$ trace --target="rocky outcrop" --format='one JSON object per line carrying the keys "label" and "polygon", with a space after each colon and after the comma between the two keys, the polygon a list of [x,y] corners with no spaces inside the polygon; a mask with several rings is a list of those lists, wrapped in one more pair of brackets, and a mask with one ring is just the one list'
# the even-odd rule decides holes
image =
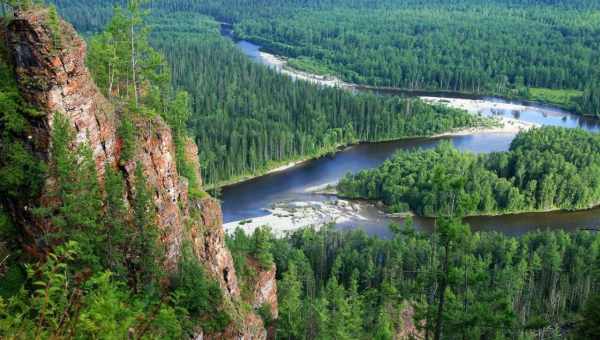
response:
{"label": "rocky outcrop", "polygon": [[[96,87],[84,63],[86,50],[86,45],[76,34],[71,26],[61,21],[54,29],[61,32],[53,32],[47,23],[48,12],[43,10],[22,12],[1,29],[2,42],[7,48],[7,56],[13,64],[20,93],[26,102],[36,108],[37,112],[28,114],[29,131],[21,137],[22,144],[41,160],[47,162],[49,158],[51,134],[56,113],[60,112],[67,118],[76,134],[74,144],[86,143],[91,147],[100,181],[103,177],[105,164],[115,165],[117,156],[116,119],[113,107],[101,94]],[[24,247],[30,255],[40,257],[44,255],[48,246],[44,239],[43,235],[54,228],[50,222],[34,215],[29,207],[43,205],[52,206],[56,203],[49,199],[52,186],[54,182],[52,178],[48,178],[38,197],[21,201],[12,201],[7,203],[8,209],[25,236]],[[56,34],[60,34],[60,39],[56,39]]]}
{"label": "rocky outcrop", "polygon": [[[120,170],[126,180],[128,200],[135,196],[136,166],[140,166],[145,180],[152,195],[156,211],[156,221],[167,256],[165,264],[166,271],[175,272],[184,239],[191,239],[195,256],[221,285],[226,304],[234,315],[234,320],[224,333],[213,336],[197,332],[204,338],[265,339],[267,334],[262,321],[255,313],[244,310],[241,306],[239,286],[232,257],[225,244],[221,210],[218,201],[207,196],[201,199],[188,197],[188,180],[179,176],[176,165],[175,148],[171,131],[161,118],[139,118],[134,122],[137,136],[136,147],[131,159],[121,160],[121,148],[123,144],[117,133],[119,114],[97,88],[84,64],[86,45],[71,26],[61,21],[58,26],[59,32],[53,32],[47,22],[48,12],[40,9],[21,13],[1,32],[14,64],[19,88],[26,101],[39,108],[40,113],[28,118],[34,130],[24,140],[36,154],[45,161],[49,160],[50,140],[55,115],[58,111],[67,118],[76,134],[74,144],[86,144],[92,149],[101,188],[106,164]],[[272,273],[259,280],[267,285],[257,290],[261,300],[272,304],[276,314],[274,269]],[[196,167],[197,185],[201,184],[197,148],[193,141],[187,139],[185,149],[185,159]],[[34,202],[21,202],[10,208],[22,215],[27,215],[27,206],[40,204],[41,198]],[[29,215],[28,221],[23,221],[23,229],[28,224],[36,225],[38,230],[48,228],[49,221],[39,221]],[[29,234],[37,233],[34,227]],[[53,181],[49,177],[47,186]]]}
{"label": "rocky outcrop", "polygon": [[195,254],[204,263],[207,268],[219,282],[222,288],[231,296],[236,299],[239,299],[240,293],[237,277],[235,271],[234,263],[231,254],[225,245],[225,237],[222,225],[223,222],[221,210],[219,203],[211,197],[205,198],[191,202],[193,208],[199,212],[199,219],[196,220],[191,229],[191,237]]}
{"label": "rocky outcrop", "polygon": [[176,168],[175,150],[171,130],[159,117],[152,119],[145,119],[135,122],[138,133],[137,140],[137,147],[131,160],[127,161],[123,167],[129,188],[135,188],[135,174],[137,165],[141,166],[144,179],[152,192],[154,204],[156,208],[157,224],[161,230],[161,240],[166,249],[166,267],[169,272],[175,271],[180,252],[184,233],[183,221],[186,217],[179,207],[179,203],[187,201],[187,184],[181,181]]}
{"label": "rocky outcrop", "polygon": [[416,339],[424,339],[423,333],[417,326],[414,321],[414,317],[415,313],[414,307],[410,304],[406,304],[400,311],[401,324],[400,328],[395,337],[395,339],[401,340]]}
{"label": "rocky outcrop", "polygon": [[253,308],[257,310],[266,305],[269,309],[272,317],[276,319],[278,315],[277,287],[276,280],[276,266],[273,264],[270,268],[266,269],[262,268],[255,260],[249,259],[250,264],[254,269],[257,274],[252,283],[253,293],[253,299],[251,302]]}
{"label": "rocky outcrop", "polygon": [[197,182],[198,188],[195,189],[201,189],[202,181],[200,169],[200,165],[198,157],[199,153],[198,147],[194,141],[190,138],[186,138],[185,143],[184,152],[185,158],[188,164],[192,165]]}
{"label": "rocky outcrop", "polygon": [[[21,94],[27,101],[41,110],[43,115],[37,119],[34,143],[40,151],[49,150],[49,138],[55,113],[60,112],[68,118],[76,134],[76,143],[86,143],[91,146],[99,175],[104,174],[104,164],[108,163],[115,164],[116,156],[116,130],[114,109],[97,89],[85,65],[86,46],[83,40],[78,37],[72,26],[61,21],[58,26],[59,32],[52,32],[48,25],[45,26],[47,11],[32,11],[23,13],[10,22],[5,33],[6,43],[12,57]],[[53,38],[54,34],[60,34],[60,42]]]}

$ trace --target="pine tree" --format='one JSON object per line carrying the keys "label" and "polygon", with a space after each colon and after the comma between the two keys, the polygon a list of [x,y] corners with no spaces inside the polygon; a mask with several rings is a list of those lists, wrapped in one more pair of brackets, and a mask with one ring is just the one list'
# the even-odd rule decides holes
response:
{"label": "pine tree", "polygon": [[294,339],[301,338],[304,330],[303,327],[301,292],[302,287],[298,277],[295,263],[291,262],[288,265],[288,270],[283,274],[283,278],[278,284],[279,317],[278,320],[278,335],[283,339]]}
{"label": "pine tree", "polygon": [[263,268],[268,269],[273,265],[273,256],[271,253],[271,240],[272,236],[270,231],[271,230],[265,227],[261,227],[256,229],[253,236],[254,246],[254,255],[260,264]]}
{"label": "pine tree", "polygon": [[375,331],[374,338],[376,340],[392,340],[394,337],[394,331],[393,324],[389,316],[384,309],[380,309],[377,320],[375,327]]}
{"label": "pine tree", "polygon": [[128,241],[132,238],[127,207],[124,198],[125,192],[124,181],[120,173],[114,170],[108,163],[105,168],[106,213],[105,219],[106,231],[106,255],[105,262],[107,267],[114,273],[122,277],[126,275],[125,260],[125,255]]}
{"label": "pine tree", "polygon": [[104,230],[102,200],[95,163],[91,150],[87,145],[74,145],[73,133],[67,119],[61,113],[55,113],[54,117],[52,139],[52,161],[51,174],[56,180],[53,192],[60,205],[56,213],[50,212],[53,223],[58,230],[49,237],[55,241],[68,240],[76,241],[81,246],[80,259],[82,264],[98,268],[104,255],[106,238]]}
{"label": "pine tree", "polygon": [[134,212],[134,231],[133,240],[130,244],[130,250],[131,264],[134,268],[134,286],[136,292],[153,289],[161,275],[159,264],[162,263],[163,253],[159,244],[159,236],[158,229],[156,225],[156,216],[154,204],[152,203],[143,172],[142,166],[139,162],[136,164],[135,177],[135,193],[133,206]]}

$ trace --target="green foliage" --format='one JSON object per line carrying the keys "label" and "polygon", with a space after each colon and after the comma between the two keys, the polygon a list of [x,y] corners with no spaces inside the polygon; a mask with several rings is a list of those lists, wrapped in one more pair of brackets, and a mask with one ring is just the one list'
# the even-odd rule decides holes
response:
{"label": "green foliage", "polygon": [[21,264],[17,261],[20,255],[20,250],[14,241],[18,236],[18,232],[8,215],[1,207],[0,210],[0,297],[8,297],[17,293],[25,279],[25,274]]}
{"label": "green foliage", "polygon": [[273,237],[269,228],[264,227],[260,227],[255,230],[253,236],[254,247],[253,256],[256,258],[263,269],[270,269],[273,264],[273,256],[271,253],[271,245]]}
{"label": "green foliage", "polygon": [[133,236],[133,239],[129,241],[131,247],[129,251],[130,252],[129,269],[134,275],[133,282],[134,291],[139,292],[151,292],[156,289],[160,278],[163,274],[160,270],[160,264],[162,264],[164,259],[164,249],[159,241],[159,231],[156,225],[156,210],[151,198],[145,179],[141,164],[136,164],[135,179],[135,193],[133,205],[134,213],[134,223],[136,230]]}
{"label": "green foliage", "polygon": [[58,230],[47,235],[50,244],[58,243],[66,239],[78,242],[81,248],[78,259],[82,266],[89,266],[97,270],[103,258],[106,240],[105,233],[101,231],[103,227],[102,222],[102,197],[99,186],[95,161],[88,146],[84,144],[73,146],[74,134],[68,120],[61,114],[57,112],[54,116],[52,135],[52,142],[50,175],[56,179],[56,185],[52,187],[51,196],[60,202],[60,206],[53,212],[46,209],[39,212],[47,215]]}
{"label": "green foliage", "polygon": [[186,125],[190,116],[190,102],[188,92],[180,91],[174,94],[170,86],[170,71],[164,57],[149,44],[150,28],[146,23],[148,13],[141,8],[145,1],[127,1],[127,8],[115,7],[113,16],[102,33],[94,35],[91,39],[87,63],[97,84],[106,96],[115,101],[128,104],[126,112],[122,114],[118,132],[122,142],[121,161],[126,162],[132,159],[136,145],[136,138],[134,121],[140,117],[147,118],[160,114],[172,129],[176,148],[177,167],[180,174],[189,180],[189,190],[192,197],[203,197],[200,181],[193,166],[185,159],[185,145],[187,136]]}
{"label": "green foliage", "polygon": [[48,15],[47,24],[50,29],[50,33],[53,40],[53,45],[54,49],[61,49],[62,45],[59,19],[56,7],[51,5],[48,8]]}
{"label": "green foliage", "polygon": [[375,330],[374,339],[379,340],[392,340],[394,337],[394,331],[392,322],[390,318],[389,314],[384,311],[381,311],[378,316],[377,321],[377,325],[376,323]]}
{"label": "green foliage", "polygon": [[30,9],[35,5],[41,5],[43,2],[43,0],[4,0],[0,1],[0,3],[1,7],[2,5],[3,14],[5,14],[5,5],[9,6],[14,9],[22,10],[26,10]]}
{"label": "green foliage", "polygon": [[132,110],[142,112],[162,112],[163,107],[161,95],[157,99],[156,94],[164,93],[168,88],[170,76],[163,56],[150,46],[148,38],[149,30],[145,22],[146,12],[141,9],[141,1],[131,0],[127,2],[127,8],[115,7],[113,16],[103,32],[91,38],[88,65],[97,84],[109,98],[116,98],[129,103]]}
{"label": "green foliage", "polygon": [[271,306],[267,303],[263,303],[259,308],[257,312],[258,314],[261,318],[265,327],[267,329],[273,325],[276,320],[273,315],[272,313]]}
{"label": "green foliage", "polygon": [[0,198],[15,200],[19,197],[25,199],[36,196],[43,184],[46,168],[43,162],[33,155],[31,148],[25,141],[31,130],[27,118],[36,114],[35,110],[23,100],[18,90],[13,71],[6,61],[6,53],[4,46],[0,46],[0,170]]}
{"label": "green foliage", "polygon": [[193,111],[188,125],[190,133],[202,150],[200,157],[204,178],[209,185],[246,175],[260,173],[275,165],[295,159],[325,154],[336,150],[338,146],[362,140],[374,141],[412,136],[433,134],[464,126],[473,126],[481,124],[481,120],[464,112],[425,105],[419,101],[380,97],[367,94],[353,94],[340,89],[324,88],[303,82],[295,82],[264,67],[251,62],[229,42],[218,37],[215,29],[212,33],[203,35],[162,31],[157,33],[156,44],[173,64],[174,83],[189,91]]}
{"label": "green foliage", "polygon": [[582,318],[581,322],[577,325],[576,334],[576,338],[585,339],[594,339],[600,337],[600,295],[596,295],[591,297],[587,302],[582,312]]}
{"label": "green foliage", "polygon": [[335,73],[330,70],[317,62],[310,59],[301,57],[302,58],[295,58],[288,61],[287,65],[294,69],[304,71],[312,74],[323,75],[330,75]]}
{"label": "green foliage", "polygon": [[379,1],[375,3],[366,0],[352,1],[249,1],[239,2],[207,0],[197,5],[198,10],[235,23],[236,37],[256,41],[268,50],[291,58],[311,61],[312,69],[329,69],[346,80],[364,84],[415,89],[436,89],[482,93],[510,94],[519,87],[583,90],[583,86],[595,77],[593,70],[598,68],[598,53],[600,49],[596,41],[600,8],[595,1],[558,1],[496,0],[483,2],[478,0],[442,1]]}
{"label": "green foliage", "polygon": [[[554,334],[582,313],[581,329],[593,330],[596,300],[586,303],[600,288],[596,282],[599,234],[584,232],[534,232],[518,237],[512,237],[497,233],[471,233],[469,228],[455,219],[440,220],[437,233],[399,232],[391,239],[370,238],[363,231],[339,232],[325,226],[318,231],[311,229],[298,230],[274,242],[272,250],[278,270],[279,318],[277,324],[277,334],[282,338],[318,338],[389,339],[399,332],[405,310],[415,310],[406,317],[414,318],[414,325],[428,326],[423,329],[432,338],[439,332],[441,339],[528,338],[538,334]],[[252,248],[252,239],[236,232],[228,243],[241,248]],[[543,325],[535,320],[545,320]],[[586,321],[592,327],[584,327]]]}
{"label": "green foliage", "polygon": [[600,188],[598,180],[600,165],[600,140],[595,134],[576,129],[546,127],[521,133],[512,142],[509,151],[476,156],[468,153],[460,153],[448,143],[442,143],[435,149],[400,152],[376,169],[345,176],[337,187],[342,195],[355,198],[359,197],[382,201],[394,209],[406,203],[417,213],[425,216],[461,214],[465,215],[506,213],[520,211],[558,209],[584,209],[600,203]]}
{"label": "green foliage", "polygon": [[[152,24],[153,34],[149,37],[154,47],[162,52],[171,63],[174,87],[188,91],[191,105],[191,116],[187,125],[191,136],[202,149],[200,154],[205,182],[210,186],[241,177],[260,173],[278,165],[296,159],[323,155],[335,151],[338,146],[359,141],[375,141],[412,136],[429,135],[461,127],[479,125],[481,120],[464,112],[441,108],[433,108],[418,101],[387,98],[367,94],[355,95],[339,89],[325,89],[303,82],[296,82],[252,62],[228,41],[219,36],[217,23],[193,12],[202,9],[202,4],[183,0],[175,3],[158,1],[152,4],[153,16],[144,17],[144,21]],[[106,92],[113,92],[113,97],[123,96],[127,90],[115,84],[126,84],[127,74],[128,46],[118,47],[118,41],[127,41],[126,19],[118,9],[105,34],[95,36],[90,44],[89,64],[100,87]],[[84,9],[76,2],[60,1],[60,8],[83,30],[98,29],[96,13],[103,13],[108,5],[104,2],[92,2]],[[183,121],[176,112],[186,112],[169,108],[171,104],[178,106],[169,94],[165,99],[161,99],[163,110],[151,109],[162,114],[175,130]],[[147,97],[156,92],[152,88],[144,92]],[[94,17],[90,15],[90,8],[94,8]],[[153,101],[141,98],[148,104]]]}
{"label": "green foliage", "polygon": [[597,116],[600,116],[600,85],[596,83],[596,84],[588,86],[585,90],[583,97],[580,111],[581,111],[585,114]]}
{"label": "green foliage", "polygon": [[[28,267],[28,283],[22,287],[20,292],[7,300],[0,299],[0,334],[5,337],[18,339],[41,338],[85,338],[112,339],[132,337],[180,339],[182,335],[182,327],[176,318],[175,309],[158,301],[148,302],[148,300],[131,295],[123,284],[114,281],[110,272],[98,272],[88,279],[84,273],[73,271],[73,263],[80,252],[78,244],[74,242],[69,242],[56,248],[55,253],[50,253],[47,261]],[[26,290],[28,286],[34,287],[32,291]]]}
{"label": "green foliage", "polygon": [[[179,339],[191,336],[199,324],[205,332],[219,332],[233,321],[225,311],[221,289],[217,283],[206,276],[197,259],[188,252],[181,265],[180,276],[173,278],[173,287],[167,287],[163,270],[164,252],[156,222],[156,210],[140,164],[136,165],[134,187],[127,191],[121,170],[105,163],[104,186],[100,188],[96,162],[88,145],[76,142],[70,120],[58,112],[50,115],[52,130],[47,171],[28,141],[33,130],[29,124],[37,118],[38,113],[29,107],[19,95],[11,69],[2,61],[0,68],[0,111],[1,150],[0,164],[0,297],[0,338],[18,338]],[[164,60],[144,41],[147,30],[141,23],[140,1],[132,1],[125,15],[119,17],[110,34],[122,33],[122,28],[129,28],[133,51],[127,56],[137,60],[123,67],[130,74],[111,73],[104,81],[133,80],[133,87],[120,84],[115,93],[123,96],[115,99],[119,104],[128,103],[130,109],[124,112],[118,132],[122,142],[122,161],[133,159],[136,140],[134,121],[144,114],[163,114],[181,140],[185,141],[185,126],[189,111],[189,101],[185,92],[177,93],[172,100]],[[21,236],[4,211],[5,204],[29,203],[39,194],[37,189],[49,178],[44,206],[31,207],[35,216],[49,220],[48,228],[35,235],[36,245],[50,253],[36,264],[26,264],[27,258],[21,255]],[[114,47],[99,38],[94,48],[107,48],[106,53],[91,57],[91,63],[105,70],[113,68],[114,64],[101,64],[107,60],[118,64],[124,61]],[[49,26],[58,47],[60,38],[60,22],[54,10],[49,10]],[[197,189],[200,179],[189,176]],[[121,19],[128,23],[127,27],[119,23]]]}
{"label": "green foliage", "polygon": [[278,301],[280,301],[279,308],[278,333],[282,338],[301,338],[303,333],[302,306],[301,293],[302,295],[302,284],[296,270],[294,263],[289,263],[287,270],[283,275],[283,279],[278,282]]}
{"label": "green foliage", "polygon": [[577,108],[572,106],[582,99],[583,92],[578,90],[553,89],[535,88],[529,88],[527,95],[522,97],[528,98],[527,99],[539,102],[552,104],[558,106],[569,109],[573,109],[576,110]]}
{"label": "green foliage", "polygon": [[173,281],[173,290],[177,299],[176,307],[183,308],[187,311],[188,319],[188,329],[191,333],[194,327],[201,326],[204,331],[213,333],[221,331],[230,323],[231,319],[227,312],[222,309],[223,303],[222,292],[217,282],[209,278],[194,256],[190,244],[183,245],[182,257],[180,261],[179,274]]}
{"label": "green foliage", "polygon": [[189,193],[192,198],[200,198],[205,196],[200,184],[201,180],[197,174],[199,169],[193,168],[200,165],[192,163],[187,157],[198,155],[187,155],[185,149],[187,143],[195,143],[191,140],[188,140],[187,133],[187,129],[186,125],[191,115],[190,106],[190,101],[188,93],[184,91],[178,91],[174,98],[169,104],[166,112],[164,118],[172,129],[174,134],[174,139],[176,150],[176,156],[177,168],[180,175],[188,179],[188,183]]}
{"label": "green foliage", "polygon": [[132,159],[136,148],[136,140],[137,140],[135,127],[133,121],[133,115],[129,114],[125,114],[121,117],[117,132],[122,144],[121,149],[121,155],[120,160],[123,164],[128,161]]}
{"label": "green foliage", "polygon": [[131,227],[129,221],[129,212],[125,203],[125,184],[121,173],[115,170],[108,164],[105,168],[105,193],[106,191],[105,205],[106,213],[104,218],[106,246],[104,262],[105,266],[120,279],[126,278],[128,273],[125,267],[128,243],[133,237]]}

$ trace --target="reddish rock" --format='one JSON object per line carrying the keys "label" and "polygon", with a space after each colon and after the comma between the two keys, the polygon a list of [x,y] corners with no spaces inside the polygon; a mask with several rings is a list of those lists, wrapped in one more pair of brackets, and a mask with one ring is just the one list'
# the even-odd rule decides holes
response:
{"label": "reddish rock", "polygon": [[248,259],[249,264],[257,274],[250,283],[253,288],[253,299],[251,303],[254,309],[257,310],[265,304],[269,306],[272,317],[276,319],[278,315],[277,285],[276,278],[276,266],[273,264],[269,269],[265,269],[260,266],[256,260],[252,259]]}
{"label": "reddish rock", "polygon": [[419,330],[414,322],[414,315],[415,313],[413,305],[408,304],[401,310],[400,314],[402,325],[395,338],[399,340],[410,339],[424,339],[423,333]]}
{"label": "reddish rock", "polygon": [[196,255],[219,282],[222,288],[234,299],[239,299],[240,293],[239,287],[232,256],[225,244],[225,237],[222,225],[223,222],[221,209],[219,203],[213,198],[208,197],[203,199],[192,202],[192,207],[199,212],[199,218],[194,225],[191,232],[191,237]]}
{"label": "reddish rock", "polygon": [[84,63],[86,51],[85,42],[76,33],[72,26],[64,22],[60,23],[61,45],[55,47],[49,27],[44,24],[47,15],[46,11],[23,12],[9,24],[6,33],[6,41],[14,63],[20,92],[27,101],[40,109],[43,115],[37,125],[41,127],[33,137],[40,140],[38,144],[47,149],[55,112],[63,113],[69,120],[76,134],[76,144],[87,142],[92,149],[99,175],[103,176],[105,162],[115,164],[116,120],[113,108],[96,87]]}
{"label": "reddish rock", "polygon": [[[40,115],[28,117],[33,128],[31,136],[24,139],[33,152],[47,162],[49,158],[50,140],[55,113],[60,112],[67,118],[76,133],[74,144],[86,143],[92,149],[101,187],[106,164],[122,171],[128,185],[127,194],[129,200],[135,193],[135,167],[139,163],[155,205],[162,242],[167,252],[165,270],[172,272],[176,270],[183,240],[187,238],[191,239],[194,254],[207,270],[221,285],[226,306],[234,311],[234,320],[221,335],[208,335],[199,330],[198,338],[266,339],[266,331],[261,319],[254,313],[245,311],[241,306],[239,286],[232,257],[225,244],[221,210],[219,202],[209,197],[203,199],[190,201],[188,195],[188,181],[178,176],[172,132],[160,117],[140,118],[135,122],[137,134],[136,149],[131,160],[125,162],[120,159],[122,142],[116,133],[119,117],[114,108],[96,87],[85,65],[86,45],[71,26],[60,22],[60,46],[55,46],[52,33],[46,23],[47,11],[35,10],[21,13],[0,33],[7,45],[15,67],[19,89],[26,100],[41,110]],[[23,245],[32,253],[39,252],[36,240],[43,232],[53,228],[49,220],[37,221],[31,215],[28,207],[38,205],[43,199],[39,198],[34,202],[15,202],[9,209],[15,218],[20,221],[24,230],[34,241]],[[276,313],[276,293],[275,270],[259,274],[256,290],[256,299],[270,304]],[[196,175],[200,178],[197,146],[189,139],[185,146],[185,157],[197,170]],[[55,181],[48,177],[46,189],[50,188]]]}
{"label": "reddish rock", "polygon": [[138,134],[137,147],[132,159],[125,164],[124,168],[129,188],[135,188],[135,175],[137,163],[141,166],[144,178],[149,188],[156,208],[157,224],[161,230],[161,239],[166,248],[166,267],[168,271],[176,270],[184,232],[183,224],[184,216],[178,205],[182,198],[187,199],[187,185],[181,185],[176,166],[175,149],[170,128],[158,117],[153,119],[136,122]]}
{"label": "reddish rock", "polygon": [[184,151],[185,153],[185,158],[188,163],[191,164],[194,170],[196,178],[198,182],[197,185],[199,186],[195,189],[201,190],[202,182],[201,174],[200,169],[200,165],[198,157],[199,154],[198,147],[194,141],[190,138],[186,138]]}
{"label": "reddish rock", "polygon": [[260,317],[253,313],[248,313],[239,323],[233,322],[222,332],[217,334],[203,334],[200,339],[207,340],[221,340],[225,339],[246,340],[263,340],[267,338],[267,333]]}

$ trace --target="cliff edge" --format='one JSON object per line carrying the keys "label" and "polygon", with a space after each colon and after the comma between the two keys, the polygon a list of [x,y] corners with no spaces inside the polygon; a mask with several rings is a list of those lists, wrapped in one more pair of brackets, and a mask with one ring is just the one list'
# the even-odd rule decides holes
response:
{"label": "cliff edge", "polygon": [[[173,134],[168,125],[158,116],[135,119],[136,137],[135,150],[129,160],[121,159],[123,142],[117,133],[119,120],[124,118],[116,104],[109,102],[96,87],[85,64],[86,56],[86,45],[71,26],[63,21],[59,21],[60,38],[58,43],[55,30],[48,23],[48,10],[37,9],[18,13],[3,29],[2,38],[14,68],[19,90],[26,101],[39,110],[38,114],[27,117],[31,129],[22,135],[22,141],[36,157],[46,162],[50,160],[51,139],[56,113],[65,116],[76,134],[71,149],[85,143],[91,148],[100,186],[104,186],[105,167],[111,167],[122,174],[126,183],[126,201],[132,201],[135,190],[135,168],[140,166],[150,191],[156,212],[156,223],[166,255],[163,265],[167,273],[176,272],[184,240],[190,240],[196,258],[220,285],[228,309],[233,315],[233,321],[222,334],[206,334],[199,329],[198,338],[265,339],[267,334],[262,322],[255,312],[241,307],[240,292],[232,257],[226,246],[220,204],[211,197],[189,198],[187,180],[178,174]],[[54,179],[47,176],[39,196],[18,201],[4,202],[13,218],[25,232],[22,246],[31,254],[43,254],[47,246],[42,241],[45,232],[56,228],[51,221],[37,217],[29,207],[49,205],[47,195]],[[273,275],[267,280],[257,280],[270,287],[256,287],[256,291],[271,295],[258,294],[261,300],[273,302],[276,310],[276,283]],[[199,169],[197,146],[188,140],[186,147],[186,158]]]}

